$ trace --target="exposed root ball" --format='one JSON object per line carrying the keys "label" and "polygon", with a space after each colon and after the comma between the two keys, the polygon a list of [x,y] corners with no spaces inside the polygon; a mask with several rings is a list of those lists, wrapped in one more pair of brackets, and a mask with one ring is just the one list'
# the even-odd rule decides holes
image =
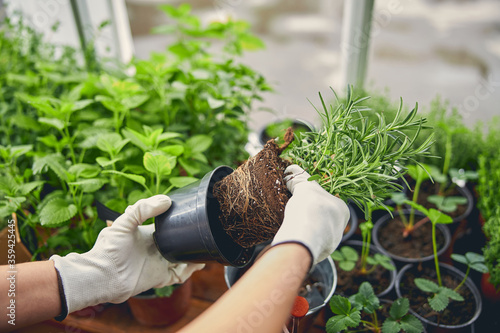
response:
{"label": "exposed root ball", "polygon": [[246,248],[273,238],[283,221],[285,206],[291,196],[284,181],[284,170],[290,163],[278,157],[281,153],[294,139],[293,132],[290,127],[285,134],[285,143],[279,147],[272,139],[267,142],[263,150],[240,166],[231,174],[214,185],[214,194],[220,204],[222,213],[220,219],[224,229],[235,242]]}

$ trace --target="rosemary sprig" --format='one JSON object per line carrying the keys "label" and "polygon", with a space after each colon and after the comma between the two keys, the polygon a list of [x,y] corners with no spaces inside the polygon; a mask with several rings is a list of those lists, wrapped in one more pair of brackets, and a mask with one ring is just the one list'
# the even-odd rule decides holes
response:
{"label": "rosemary sprig", "polygon": [[[345,104],[338,102],[335,107],[326,105],[321,94],[319,94],[323,109],[319,110],[315,108],[321,117],[324,126],[319,130],[314,132],[299,133],[294,145],[285,152],[286,156],[311,174],[311,180],[315,180],[330,193],[346,200],[350,199],[366,212],[368,204],[384,206],[383,201],[394,192],[402,189],[402,185],[394,182],[405,174],[407,164],[419,164],[417,160],[419,156],[429,156],[429,148],[433,142],[433,135],[427,137],[420,146],[413,145],[424,126],[426,118],[416,119],[418,105],[403,118],[402,111],[402,103],[393,121],[388,124],[379,111],[366,108],[360,104],[369,97],[355,99],[349,86]],[[376,112],[379,122],[370,121],[365,112]]]}

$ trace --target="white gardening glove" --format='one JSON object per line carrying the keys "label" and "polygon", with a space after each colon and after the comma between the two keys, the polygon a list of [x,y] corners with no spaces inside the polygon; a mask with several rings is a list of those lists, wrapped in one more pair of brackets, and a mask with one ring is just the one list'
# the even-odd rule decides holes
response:
{"label": "white gardening glove", "polygon": [[182,283],[190,277],[193,272],[203,268],[204,264],[171,263],[162,257],[155,245],[153,239],[154,225],[140,226],[143,222],[166,211],[171,205],[171,199],[164,195],[157,195],[147,199],[143,199],[131,206],[109,227],[104,228],[100,233],[94,246],[89,252],[83,254],[71,253],[63,257],[56,255],[51,256],[60,275],[65,295],[68,313],[93,305],[106,302],[117,303],[123,302],[129,298],[153,287],[161,287],[178,283]]}
{"label": "white gardening glove", "polygon": [[329,256],[338,246],[342,238],[344,229],[347,225],[350,215],[348,207],[344,201],[330,194],[325,190],[315,181],[308,181],[309,174],[297,165],[290,165],[285,171],[285,180],[288,188],[292,194],[292,196],[286,205],[283,223],[272,241],[272,246],[284,243],[298,243],[302,244],[309,249],[313,258],[313,265],[317,264]]}

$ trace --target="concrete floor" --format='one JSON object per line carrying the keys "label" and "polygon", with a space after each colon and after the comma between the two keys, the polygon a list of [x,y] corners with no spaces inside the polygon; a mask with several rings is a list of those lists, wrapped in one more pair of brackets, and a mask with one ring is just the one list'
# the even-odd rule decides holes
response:
{"label": "concrete floor", "polygon": [[[495,0],[427,0],[421,1],[387,0],[376,0],[373,18],[370,54],[366,87],[370,90],[382,92],[387,88],[391,97],[396,100],[401,96],[407,104],[411,105],[418,101],[424,110],[438,94],[449,101],[450,105],[458,107],[466,122],[471,125],[477,120],[487,121],[494,115],[500,115],[500,2]],[[266,42],[266,50],[245,54],[243,61],[259,71],[276,87],[276,93],[267,95],[265,102],[258,105],[276,110],[273,114],[256,110],[252,114],[252,128],[258,128],[271,119],[285,115],[298,117],[317,123],[317,116],[307,99],[318,104],[317,92],[321,91],[326,96],[333,96],[329,91],[329,86],[342,91],[339,80],[340,66],[340,42],[343,6],[343,1],[319,0],[312,1],[288,0],[194,0],[189,2],[205,22],[230,16],[250,21],[254,32]],[[159,3],[181,3],[177,1],[141,1],[127,0],[136,53],[139,58],[147,57],[151,51],[163,49],[168,42],[163,36],[153,36],[146,34],[152,26],[164,23],[164,15],[154,8]]]}

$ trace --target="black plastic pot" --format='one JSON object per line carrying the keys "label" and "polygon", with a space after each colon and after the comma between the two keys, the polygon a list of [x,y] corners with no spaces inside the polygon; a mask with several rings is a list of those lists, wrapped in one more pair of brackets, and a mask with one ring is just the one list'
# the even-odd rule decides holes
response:
{"label": "black plastic pot", "polygon": [[198,263],[217,262],[227,265],[241,267],[247,265],[252,256],[254,248],[245,249],[233,241],[225,232],[219,219],[220,211],[219,203],[212,193],[214,184],[234,171],[228,166],[221,166],[206,174],[201,180],[168,194],[172,201],[172,206],[168,211],[156,217],[155,224],[154,240],[159,251],[166,259],[172,262],[194,262]]}
{"label": "black plastic pot", "polygon": [[345,242],[351,238],[354,234],[355,233],[357,228],[358,228],[358,217],[355,208],[354,208],[352,203],[349,203],[348,206],[350,213],[350,217],[348,222],[349,230],[343,234],[342,238],[341,243]]}
{"label": "black plastic pot", "polygon": [[[440,325],[420,315],[414,311],[413,314],[427,326],[428,331],[433,332],[466,332],[475,331],[471,327],[475,321],[479,318],[482,310],[482,299],[479,291],[471,279],[469,277],[464,284],[472,293],[474,297],[476,305],[476,309],[472,318],[465,323],[458,325]],[[439,263],[442,276],[445,272],[456,277],[461,280],[466,276],[463,272],[452,266],[443,263]],[[401,269],[396,278],[396,292],[398,297],[408,297],[408,295],[403,295],[401,291],[400,284],[404,274],[414,266],[414,264],[408,264]]]}
{"label": "black plastic pot", "polygon": [[[372,231],[373,241],[374,243],[381,252],[387,256],[398,262],[409,263],[416,263],[429,261],[434,259],[433,254],[425,257],[419,258],[410,258],[404,257],[394,253],[390,252],[383,247],[380,242],[378,234],[381,227],[387,223],[391,223],[393,218],[389,213],[377,220]],[[442,224],[438,224],[437,229],[443,234],[444,238],[444,246],[438,250],[438,256],[442,254],[447,250],[450,245],[451,239],[450,232],[447,226]],[[415,215],[424,219],[425,215],[415,210]],[[402,210],[405,215],[410,215],[410,210]],[[396,217],[400,215],[399,212],[394,212],[392,216]]]}
{"label": "black plastic pot", "polygon": [[[396,269],[392,271],[389,271],[390,275],[390,283],[388,287],[384,290],[376,295],[378,296],[376,297],[382,297],[390,293],[392,290],[394,286],[396,278],[397,271]],[[343,243],[339,246],[339,248],[343,246],[348,246],[359,249],[358,253],[362,252],[361,251],[362,246],[363,242],[354,240],[350,240]],[[377,246],[371,243],[370,248],[370,255],[372,255],[376,253],[381,253],[383,254]],[[396,267],[395,263],[394,263],[391,258],[391,264],[395,267]]]}

